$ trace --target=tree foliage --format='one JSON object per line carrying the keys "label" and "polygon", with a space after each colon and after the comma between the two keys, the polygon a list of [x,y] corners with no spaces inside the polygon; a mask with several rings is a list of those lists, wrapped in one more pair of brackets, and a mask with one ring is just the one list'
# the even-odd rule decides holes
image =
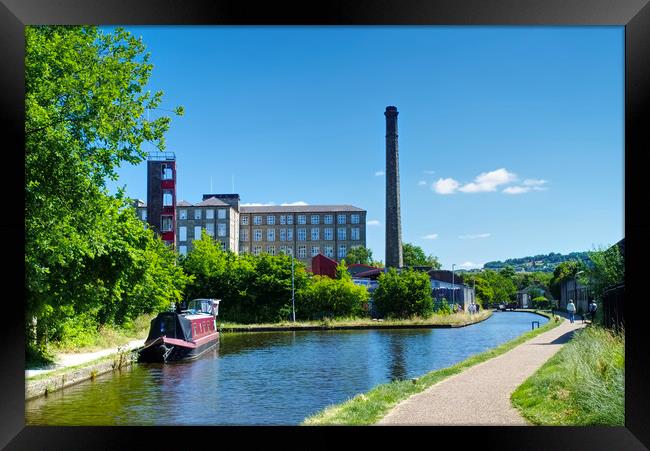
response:
{"label": "tree foliage", "polygon": [[372,251],[367,248],[362,246],[358,246],[353,248],[349,250],[345,258],[346,262],[349,264],[364,264],[369,265],[373,263]]}
{"label": "tree foliage", "polygon": [[625,271],[624,260],[619,250],[618,246],[615,245],[610,247],[589,252],[589,257],[592,264],[589,273],[592,291],[596,297],[601,298],[604,291],[609,287],[620,284],[624,282]]}
{"label": "tree foliage", "polygon": [[432,255],[427,256],[422,248],[410,243],[403,243],[402,247],[403,255],[403,264],[405,267],[422,266],[428,266],[435,270],[441,269],[441,265],[436,257]]}
{"label": "tree foliage", "polygon": [[367,302],[369,298],[368,290],[364,287],[355,285],[350,278],[332,279],[325,276],[314,276],[310,282],[299,293],[297,308],[297,316],[303,319],[312,320],[314,319],[361,316],[366,313],[368,307]]}
{"label": "tree foliage", "polygon": [[378,278],[379,285],[372,295],[379,315],[403,318],[411,317],[415,315],[425,317],[429,316],[432,312],[433,304],[430,281],[427,273],[408,269],[398,273],[394,268],[390,268],[387,273],[382,273]]}
{"label": "tree foliage", "polygon": [[109,195],[105,187],[106,178],[116,180],[115,168],[124,163],[138,163],[144,160],[143,142],[148,141],[162,149],[170,119],[163,116],[149,122],[142,117],[146,109],[156,108],[162,100],[162,92],[144,92],[152,70],[143,43],[122,29],[105,35],[96,27],[30,26],[25,29],[26,46],[25,63],[26,111],[25,134],[25,208],[26,328],[30,345],[36,341],[39,347],[62,336],[63,324],[83,315],[91,328],[106,323],[119,324],[138,314],[162,308],[180,297],[187,279],[175,265],[175,254],[140,223],[121,190],[116,196]]}

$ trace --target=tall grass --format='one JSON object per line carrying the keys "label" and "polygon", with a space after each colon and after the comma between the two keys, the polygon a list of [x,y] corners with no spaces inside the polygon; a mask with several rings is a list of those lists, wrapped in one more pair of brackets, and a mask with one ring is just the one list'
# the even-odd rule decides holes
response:
{"label": "tall grass", "polygon": [[616,333],[597,326],[590,326],[576,333],[573,339],[512,394],[512,403],[521,411],[522,415],[534,424],[545,425],[624,425],[624,332]]}

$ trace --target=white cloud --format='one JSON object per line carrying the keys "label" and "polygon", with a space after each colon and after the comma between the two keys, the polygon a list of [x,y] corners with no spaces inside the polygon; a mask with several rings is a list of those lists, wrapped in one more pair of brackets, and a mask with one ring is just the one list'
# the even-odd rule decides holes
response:
{"label": "white cloud", "polygon": [[424,174],[428,174],[430,175],[435,173],[435,171],[431,170],[426,170],[422,171]]}
{"label": "white cloud", "polygon": [[547,181],[542,179],[526,179],[523,181],[523,185],[530,186],[539,186],[544,184],[548,182]]}
{"label": "white cloud", "polygon": [[423,180],[422,180],[418,182],[418,186],[426,186],[427,184],[427,182]]}
{"label": "white cloud", "polygon": [[458,266],[465,269],[470,269],[482,267],[482,265],[480,264],[478,264],[468,261]]}
{"label": "white cloud", "polygon": [[496,191],[497,186],[511,182],[517,179],[516,174],[509,172],[504,168],[501,168],[496,170],[482,173],[475,178],[474,182],[466,184],[459,188],[460,191],[469,193]]}
{"label": "white cloud", "polygon": [[456,190],[460,184],[456,180],[449,178],[443,179],[441,178],[436,182],[432,184],[432,189],[436,192],[440,194],[453,194]]}
{"label": "white cloud", "polygon": [[378,220],[370,220],[365,223],[369,226],[378,226],[380,225],[380,221]]}
{"label": "white cloud", "polygon": [[239,206],[273,206],[277,205],[273,202],[268,202],[270,203],[243,203]]}
{"label": "white cloud", "polygon": [[514,195],[518,194],[522,194],[530,191],[531,187],[521,186],[510,186],[512,187],[508,187],[503,190],[504,193]]}
{"label": "white cloud", "polygon": [[462,235],[458,237],[461,239],[476,239],[487,238],[491,236],[491,234],[489,233],[484,233],[480,234],[474,234]]}
{"label": "white cloud", "polygon": [[298,202],[288,203],[282,203],[279,205],[284,206],[302,206],[309,205],[309,204],[303,201],[296,201]]}
{"label": "white cloud", "polygon": [[375,174],[375,176],[384,176],[385,174],[385,172],[383,171],[376,171]]}
{"label": "white cloud", "polygon": [[437,239],[438,235],[436,232],[435,234],[431,234],[423,236],[422,239],[431,240]]}

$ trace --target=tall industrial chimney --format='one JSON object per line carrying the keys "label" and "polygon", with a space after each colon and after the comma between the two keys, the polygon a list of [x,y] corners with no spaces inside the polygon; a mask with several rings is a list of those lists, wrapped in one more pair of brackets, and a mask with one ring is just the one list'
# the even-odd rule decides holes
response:
{"label": "tall industrial chimney", "polygon": [[386,121],[386,235],[386,246],[385,248],[386,268],[392,267],[401,268],[403,264],[400,206],[400,195],[398,145],[397,120],[398,112],[396,106],[387,106],[385,111]]}

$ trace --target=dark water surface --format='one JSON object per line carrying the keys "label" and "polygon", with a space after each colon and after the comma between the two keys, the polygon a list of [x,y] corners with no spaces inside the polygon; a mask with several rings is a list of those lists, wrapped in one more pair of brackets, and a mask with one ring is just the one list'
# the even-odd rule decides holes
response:
{"label": "dark water surface", "polygon": [[504,343],[531,329],[531,321],[536,320],[542,325],[549,320],[541,316],[522,312],[496,312],[487,320],[475,325],[454,329],[428,329],[272,332],[224,334],[216,350],[193,362],[170,364],[136,364],[128,369],[87,381],[26,403],[26,424],[68,425],[295,425],[328,405],[342,402],[377,385],[397,379],[418,377],[432,370],[450,366],[476,354]]}

